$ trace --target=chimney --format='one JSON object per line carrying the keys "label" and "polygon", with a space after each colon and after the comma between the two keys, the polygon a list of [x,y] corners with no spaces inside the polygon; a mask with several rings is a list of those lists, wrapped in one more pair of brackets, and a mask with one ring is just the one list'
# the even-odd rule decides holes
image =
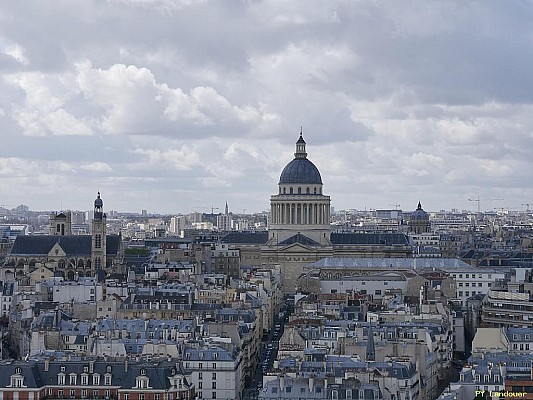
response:
{"label": "chimney", "polygon": [[89,373],[93,373],[94,371],[94,360],[91,360],[89,363]]}
{"label": "chimney", "polygon": [[47,372],[49,371],[49,360],[47,357],[44,361],[44,371]]}
{"label": "chimney", "polygon": [[126,356],[124,363],[124,370],[127,374],[128,370],[128,359]]}

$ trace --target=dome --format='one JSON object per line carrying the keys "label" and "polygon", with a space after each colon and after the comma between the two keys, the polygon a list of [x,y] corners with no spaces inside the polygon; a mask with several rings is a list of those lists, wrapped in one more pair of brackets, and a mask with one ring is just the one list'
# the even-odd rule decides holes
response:
{"label": "dome", "polygon": [[411,219],[416,220],[429,220],[429,216],[428,213],[423,210],[421,206],[421,205],[420,201],[417,208],[412,214]]}
{"label": "dome", "polygon": [[99,208],[103,207],[103,201],[100,197],[100,193],[99,191],[97,197],[94,202],[94,207],[96,208],[101,207]]}
{"label": "dome", "polygon": [[306,158],[296,158],[288,163],[283,170],[280,177],[279,184],[322,184],[321,176],[316,166]]}

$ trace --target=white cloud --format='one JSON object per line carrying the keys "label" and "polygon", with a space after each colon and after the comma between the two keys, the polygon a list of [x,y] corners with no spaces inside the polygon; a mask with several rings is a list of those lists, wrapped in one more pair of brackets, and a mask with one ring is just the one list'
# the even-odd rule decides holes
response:
{"label": "white cloud", "polygon": [[[525,2],[444,2],[436,4],[413,0],[400,3],[307,0],[290,2],[280,0],[229,2],[182,0],[89,0],[81,2],[61,2],[53,7],[47,1],[27,3],[3,2],[0,6],[2,33],[0,40],[0,126],[3,141],[0,151],[0,174],[10,189],[0,189],[0,196],[10,203],[23,202],[26,195],[49,206],[69,197],[85,207],[85,195],[91,200],[97,187],[116,199],[116,209],[147,209],[146,201],[161,211],[177,211],[192,204],[225,198],[238,209],[267,208],[283,166],[290,160],[302,124],[310,158],[320,169],[327,193],[337,208],[378,207],[391,203],[414,204],[421,198],[426,209],[473,206],[465,200],[473,195],[496,199],[503,189],[526,202],[533,198],[533,185],[527,174],[532,166],[530,151],[533,146],[533,78],[530,69],[533,53],[531,45],[533,9]],[[33,29],[27,30],[19,22],[24,21]]]}

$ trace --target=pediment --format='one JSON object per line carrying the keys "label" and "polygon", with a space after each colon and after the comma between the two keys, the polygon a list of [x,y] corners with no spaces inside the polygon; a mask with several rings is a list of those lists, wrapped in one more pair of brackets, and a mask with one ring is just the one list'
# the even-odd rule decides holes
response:
{"label": "pediment", "polygon": [[278,252],[289,253],[293,253],[312,252],[317,252],[315,251],[317,250],[312,247],[304,245],[300,243],[292,243],[294,244],[287,245],[278,249]]}
{"label": "pediment", "polygon": [[66,253],[59,242],[58,242],[54,244],[54,245],[51,249],[48,254],[49,257],[65,257],[66,255]]}

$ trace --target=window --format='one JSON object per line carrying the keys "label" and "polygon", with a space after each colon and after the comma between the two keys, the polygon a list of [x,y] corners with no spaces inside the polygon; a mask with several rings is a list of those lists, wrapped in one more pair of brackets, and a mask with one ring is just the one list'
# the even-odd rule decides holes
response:
{"label": "window", "polygon": [[140,393],[138,397],[139,400],[145,400],[145,395],[144,393]]}
{"label": "window", "polygon": [[468,287],[471,285],[467,282],[466,284],[465,282],[465,286]]}
{"label": "window", "polygon": [[58,377],[58,385],[63,385],[67,384],[65,382],[65,375],[63,374],[59,374]]}
{"label": "window", "polygon": [[332,399],[334,400],[338,400],[339,396],[338,398],[338,391],[336,390],[332,390]]}
{"label": "window", "polygon": [[58,395],[59,397],[63,397],[64,395],[64,393],[63,389],[59,389],[58,391]]}
{"label": "window", "polygon": [[88,396],[88,392],[87,389],[83,389],[82,388],[81,393],[82,398],[86,398]]}
{"label": "window", "polygon": [[99,396],[99,391],[98,389],[94,389],[93,392],[93,397],[95,397],[95,398]]}
{"label": "window", "polygon": [[95,248],[100,249],[102,246],[102,239],[101,234],[96,234],[95,237]]}
{"label": "window", "polygon": [[200,362],[198,366],[199,369],[203,369],[203,363]]}
{"label": "window", "polygon": [[104,393],[105,393],[105,397],[108,398],[110,397],[110,390],[108,389],[106,389]]}
{"label": "window", "polygon": [[76,390],[72,389],[70,391],[70,397],[73,398],[75,397],[75,391]]}
{"label": "window", "polygon": [[201,380],[203,379],[203,374],[204,373],[200,372],[198,374],[198,379]]}
{"label": "window", "polygon": [[106,374],[105,379],[105,385],[111,385],[112,376],[110,374]]}
{"label": "window", "polygon": [[376,289],[375,291],[375,295],[381,295],[381,290]]}
{"label": "window", "polygon": [[482,287],[484,285],[482,283],[478,283],[478,287]]}
{"label": "window", "polygon": [[215,380],[216,380],[217,376],[218,375],[214,372],[213,374],[212,372],[212,379]]}
{"label": "window", "polygon": [[212,383],[212,389],[216,389],[216,381],[215,381],[213,382]]}
{"label": "window", "polygon": [[199,389],[203,389],[203,382],[199,382],[198,385]]}
{"label": "window", "polygon": [[217,368],[217,364],[216,363],[212,363],[212,369],[216,369]]}
{"label": "window", "polygon": [[457,285],[459,285],[459,287],[463,287],[463,283],[461,282]]}
{"label": "window", "polygon": [[212,392],[212,398],[215,399],[216,399],[216,392]]}
{"label": "window", "polygon": [[97,386],[100,385],[100,375],[98,374],[94,374],[93,377],[93,385]]}
{"label": "window", "polygon": [[123,399],[125,400],[129,400],[129,395],[130,394],[126,393],[123,395]]}

